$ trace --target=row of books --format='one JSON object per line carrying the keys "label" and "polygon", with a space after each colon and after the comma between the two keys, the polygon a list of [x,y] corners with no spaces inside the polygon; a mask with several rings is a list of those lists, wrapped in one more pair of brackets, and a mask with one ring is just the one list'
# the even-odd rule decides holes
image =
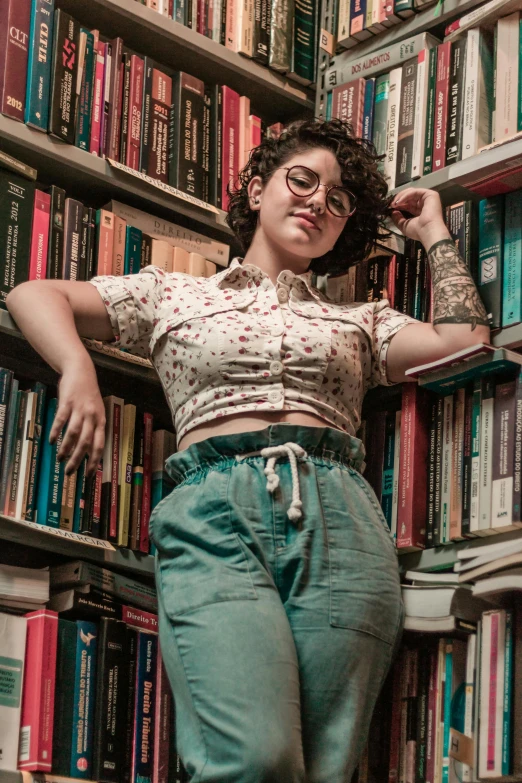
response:
{"label": "row of books", "polygon": [[228,197],[225,190],[248,160],[249,151],[261,142],[261,119],[250,112],[250,100],[226,86],[206,86],[202,80],[180,71],[171,72],[127,47],[121,37],[105,40],[98,30],[90,31],[60,8],[53,10],[53,0],[11,0],[5,5],[4,36],[5,53],[0,70],[0,109],[2,113],[93,154],[113,160],[216,206],[226,208]]}
{"label": "row of books", "polygon": [[[391,409],[376,411],[364,422],[360,433],[365,442],[368,458],[366,476],[381,503],[384,515],[400,549],[409,550],[440,545],[464,538],[503,532],[522,526],[520,487],[521,441],[517,434],[522,431],[522,408],[519,402],[522,392],[521,354],[511,351],[480,345],[470,348],[470,361],[462,361],[458,370],[451,356],[433,364],[432,372],[420,377],[419,384],[407,383],[403,385],[400,411],[393,402]],[[412,368],[407,374],[417,378],[421,368]]]}
{"label": "row of books", "polygon": [[227,266],[230,249],[228,245],[116,201],[111,201],[105,209],[97,210],[66,196],[66,192],[57,185],[46,187],[35,183],[37,172],[16,159],[0,152],[0,307],[5,308],[5,300],[10,290],[20,283],[32,279],[60,279],[87,280],[98,274],[122,274],[136,271],[148,264],[159,264],[168,271],[186,271],[192,274],[207,276],[216,272],[215,265]]}
{"label": "row of books", "polygon": [[121,620],[87,611],[59,613],[48,608],[36,610],[20,616],[0,612],[0,658],[7,665],[2,681],[8,684],[8,692],[0,707],[0,732],[3,752],[0,758],[0,769],[50,773],[76,779],[85,779],[115,783],[166,783],[170,781],[182,783],[188,779],[175,748],[175,718],[174,705],[159,646],[156,615],[122,605]]}
{"label": "row of books", "polygon": [[[522,129],[522,105],[519,99],[519,60],[520,12],[516,12],[498,20],[494,28],[475,26],[453,39],[442,42],[427,33],[417,37],[422,45],[406,60],[396,51],[391,59],[386,58],[388,72],[382,73],[382,59],[376,54],[345,66],[354,75],[336,86],[328,96],[327,115],[352,121],[356,134],[373,141],[379,154],[386,155],[380,166],[390,188],[394,188],[461,160],[471,157],[490,144],[510,138]],[[372,71],[380,73],[375,77],[371,75]],[[402,52],[411,50],[404,46]]]}
{"label": "row of books", "polygon": [[336,45],[339,50],[349,49],[366,40],[413,16],[433,4],[434,0],[422,1],[424,0],[336,0],[333,4],[332,16],[337,22],[335,34],[336,38]]}
{"label": "row of books", "polygon": [[432,641],[409,642],[401,651],[394,669],[390,735],[389,781],[414,780],[436,783],[458,783],[480,779],[508,779],[511,774],[520,774],[521,716],[514,711],[514,690],[520,687],[522,636],[522,615],[520,610],[494,608],[483,612],[476,631],[463,638],[442,638]]}
{"label": "row of books", "polygon": [[0,368],[0,409],[3,415],[0,421],[0,511],[7,516],[102,539],[139,552],[155,553],[149,539],[149,521],[152,508],[172,489],[172,482],[165,470],[165,461],[177,448],[174,434],[166,430],[153,430],[153,415],[113,395],[104,398],[106,413],[106,435],[103,456],[95,475],[86,477],[86,457],[76,472],[65,476],[66,460],[58,461],[58,455],[65,429],[54,444],[48,443],[57,408],[57,398],[49,398],[45,384],[36,381],[26,390],[11,370]]}
{"label": "row of books", "polygon": [[318,17],[320,6],[318,0],[306,4],[298,0],[291,2],[284,0],[263,0],[238,3],[233,0],[157,0],[140,0],[143,4],[170,18],[225,46],[232,51],[237,52],[277,71],[302,84],[309,84],[315,81],[315,65]]}

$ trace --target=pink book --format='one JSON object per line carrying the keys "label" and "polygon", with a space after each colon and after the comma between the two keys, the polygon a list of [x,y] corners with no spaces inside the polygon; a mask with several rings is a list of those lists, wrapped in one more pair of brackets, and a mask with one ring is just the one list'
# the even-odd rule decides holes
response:
{"label": "pink book", "polygon": [[250,150],[260,145],[262,140],[261,125],[261,120],[258,116],[254,115],[250,115],[249,119],[250,121]]}
{"label": "pink book", "polygon": [[50,195],[40,190],[35,190],[30,257],[29,280],[36,280],[45,279],[46,275],[46,269],[50,222]]}
{"label": "pink book", "polygon": [[140,630],[145,630],[152,633],[158,633],[158,619],[156,614],[134,607],[123,605],[122,608],[122,615],[121,619],[129,626],[136,628]]}
{"label": "pink book", "polygon": [[50,772],[52,765],[52,752],[57,645],[58,621],[58,614],[50,610],[43,609],[26,614],[27,626],[27,636],[22,701],[19,759],[18,768],[22,770]]}
{"label": "pink book", "polygon": [[227,211],[229,199],[227,192],[227,184],[233,186],[239,170],[240,105],[239,94],[224,84],[222,89],[223,99],[222,105],[223,109],[222,180],[222,208]]}
{"label": "pink book", "polygon": [[171,692],[160,649],[158,644],[156,692],[156,704],[154,720],[154,737],[152,783],[167,783],[170,762],[169,755],[169,741],[171,729]]}
{"label": "pink book", "polygon": [[131,55],[130,78],[130,89],[129,110],[128,133],[128,141],[126,155],[126,165],[133,169],[138,170],[139,166],[141,135],[142,105],[143,95],[144,67],[144,61],[136,55]]}
{"label": "pink book", "polygon": [[103,113],[104,99],[104,86],[105,54],[106,44],[98,40],[95,69],[94,88],[91,126],[90,143],[90,152],[95,155],[100,156],[100,143],[102,127],[101,126]]}

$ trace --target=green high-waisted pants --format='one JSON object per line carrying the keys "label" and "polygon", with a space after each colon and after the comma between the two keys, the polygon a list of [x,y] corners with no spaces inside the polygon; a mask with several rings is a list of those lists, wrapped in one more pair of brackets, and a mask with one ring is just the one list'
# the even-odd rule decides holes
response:
{"label": "green high-waisted pants", "polygon": [[361,441],[334,429],[277,423],[258,431],[211,437],[169,457],[166,466],[175,488],[154,510],[150,521],[156,554],[160,646],[175,700],[177,748],[192,783],[349,783],[368,733],[372,711],[401,636],[403,616],[396,552],[374,492],[359,471],[365,454]]}

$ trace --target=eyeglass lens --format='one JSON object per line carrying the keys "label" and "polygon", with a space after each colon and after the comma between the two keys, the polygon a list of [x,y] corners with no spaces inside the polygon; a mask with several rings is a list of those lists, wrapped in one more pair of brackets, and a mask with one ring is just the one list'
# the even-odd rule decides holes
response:
{"label": "eyeglass lens", "polygon": [[[316,173],[304,167],[294,166],[288,170],[287,177],[287,182],[290,189],[295,195],[304,197],[312,194],[317,190],[319,183],[319,179]],[[336,187],[329,189],[327,197],[327,206],[333,214],[342,217],[349,215],[354,206],[354,201],[352,196],[349,191],[341,187]]]}

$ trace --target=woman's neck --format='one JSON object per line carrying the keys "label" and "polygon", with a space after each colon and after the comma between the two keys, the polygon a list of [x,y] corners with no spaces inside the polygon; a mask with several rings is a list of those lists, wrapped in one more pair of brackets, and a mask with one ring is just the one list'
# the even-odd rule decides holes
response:
{"label": "woman's neck", "polygon": [[275,286],[279,275],[283,270],[287,270],[291,271],[295,274],[302,274],[306,272],[310,264],[310,259],[291,254],[279,247],[269,242],[263,232],[258,229],[255,234],[252,242],[246,254],[245,254],[243,263],[255,265],[268,275]]}

